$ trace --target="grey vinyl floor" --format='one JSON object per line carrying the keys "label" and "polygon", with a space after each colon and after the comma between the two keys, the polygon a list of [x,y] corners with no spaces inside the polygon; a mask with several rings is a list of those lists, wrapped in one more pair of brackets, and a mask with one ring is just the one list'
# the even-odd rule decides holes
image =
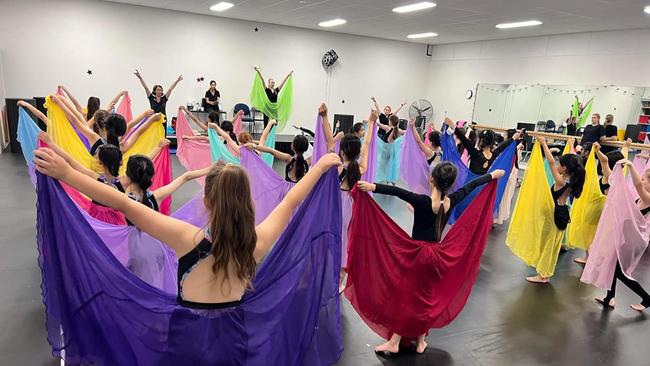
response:
{"label": "grey vinyl floor", "polygon": [[[423,356],[407,349],[397,356],[385,357],[376,355],[372,348],[382,341],[361,320],[346,300],[342,301],[342,325],[345,350],[338,365],[434,365],[439,366],[462,365],[504,365],[559,366],[620,365],[641,366],[650,365],[650,322],[646,321],[650,313],[640,314],[630,309],[628,305],[639,300],[626,287],[619,283],[617,300],[620,307],[613,311],[605,311],[592,300],[603,292],[579,282],[581,268],[571,261],[580,253],[562,253],[551,286],[536,286],[525,282],[523,277],[533,272],[510,253],[504,242],[507,225],[492,230],[483,258],[477,281],[465,309],[449,327],[431,330],[427,339],[429,347]],[[0,365],[59,365],[59,360],[52,358],[44,327],[44,311],[40,291],[41,274],[37,264],[35,237],[35,196],[22,156],[5,153],[0,155]],[[411,214],[400,201],[390,197],[376,197],[382,206],[396,221],[410,232]],[[199,189],[193,182],[175,194],[173,208],[177,208]],[[650,288],[650,260],[646,255],[637,272],[637,280]],[[183,169],[173,156],[173,168],[175,175],[182,173]]]}

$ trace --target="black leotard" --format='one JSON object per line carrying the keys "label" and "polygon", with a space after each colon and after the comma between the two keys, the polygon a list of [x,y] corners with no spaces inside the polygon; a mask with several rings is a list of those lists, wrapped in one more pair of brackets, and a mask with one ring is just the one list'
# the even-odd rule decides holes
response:
{"label": "black leotard", "polygon": [[472,142],[466,137],[463,130],[459,128],[455,128],[454,133],[459,139],[464,147],[467,151],[470,158],[469,165],[469,170],[475,174],[480,175],[487,173],[488,170],[494,161],[508,146],[512,140],[509,139],[499,144],[497,148],[493,150],[491,159],[487,159],[481,150],[476,149]]}
{"label": "black leotard", "polygon": [[570,222],[570,214],[568,205],[559,205],[557,201],[566,191],[570,187],[568,183],[555,192],[554,187],[551,187],[551,193],[553,198],[554,204],[554,221],[558,229],[565,230]]}
{"label": "black leotard", "polygon": [[183,256],[178,259],[178,272],[177,276],[178,290],[177,301],[181,306],[199,309],[216,309],[237,306],[242,302],[240,301],[236,301],[217,303],[201,303],[184,300],[182,294],[182,283],[184,279],[200,261],[210,255],[212,245],[208,239],[204,238],[195,248]]}
{"label": "black leotard", "polygon": [[436,152],[434,152],[433,156],[431,158],[427,159],[428,166],[429,165],[431,165],[434,160],[438,157],[438,153]]}
{"label": "black leotard", "polygon": [[[141,198],[136,196],[131,193],[128,194],[128,197],[136,201],[141,203],[157,212],[159,212],[159,206],[157,201],[152,191],[147,191],[145,195],[146,196],[144,200],[144,202],[142,202]],[[127,217],[126,221],[128,226],[133,226],[132,222],[130,222]]]}
{"label": "black leotard", "polygon": [[[291,171],[297,163],[297,161],[295,157],[286,165],[285,170],[285,180],[289,182],[297,183],[297,181],[292,180],[290,174]],[[307,164],[306,160],[302,160],[304,161],[304,174],[306,174],[307,173],[309,169],[309,165]]]}
{"label": "black leotard", "polygon": [[[118,178],[113,179],[109,184],[107,178],[103,175],[96,180],[104,184],[111,185],[119,191],[125,194],[125,190]],[[92,200],[92,203],[96,205],[107,207],[99,202]]]}
{"label": "black leotard", "polygon": [[94,143],[90,149],[90,154],[93,156],[95,156],[99,148],[105,144],[107,143],[102,139],[100,138]]}
{"label": "black leotard", "polygon": [[380,184],[376,184],[375,193],[391,195],[395,196],[407,202],[413,206],[414,210],[414,219],[412,231],[412,239],[434,242],[439,241],[443,230],[448,220],[448,214],[458,202],[462,201],[466,196],[479,186],[489,182],[492,178],[490,174],[485,174],[470,182],[458,190],[449,195],[450,203],[449,211],[444,213],[442,206],[436,215],[433,211],[431,197],[428,195],[417,194],[394,186]]}

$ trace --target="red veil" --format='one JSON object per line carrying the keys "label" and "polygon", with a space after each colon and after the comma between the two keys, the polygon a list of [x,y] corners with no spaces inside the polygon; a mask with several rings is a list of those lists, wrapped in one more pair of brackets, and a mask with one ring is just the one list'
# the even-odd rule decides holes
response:
{"label": "red veil", "polygon": [[427,333],[429,329],[443,327],[449,324],[462,310],[469,296],[479,270],[480,259],[493,221],[492,208],[494,204],[497,186],[496,179],[486,186],[465,211],[440,243],[434,243],[414,240],[391,219],[369,195],[356,189],[351,192],[354,202],[348,241],[348,278],[345,294],[359,314],[372,330],[387,340],[394,332],[408,339]]}

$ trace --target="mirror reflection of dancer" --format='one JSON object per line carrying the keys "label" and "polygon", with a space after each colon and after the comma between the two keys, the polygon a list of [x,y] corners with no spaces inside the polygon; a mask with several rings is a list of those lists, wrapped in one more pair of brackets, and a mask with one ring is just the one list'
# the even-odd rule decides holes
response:
{"label": "mirror reflection of dancer", "polygon": [[[404,102],[399,105],[397,109],[393,112],[391,106],[387,105],[383,108],[383,112],[379,114],[378,121],[379,119],[379,126],[383,125],[388,126],[389,124],[389,118],[394,115],[397,115],[400,111],[406,104],[406,102]],[[388,142],[387,139],[388,135],[387,130],[383,129],[378,129],[378,135],[384,142]],[[382,110],[379,105],[374,96],[370,99],[374,102],[375,110],[379,111]]]}
{"label": "mirror reflection of dancer", "polygon": [[[269,78],[266,84],[265,91],[268,98],[271,103],[277,103],[278,95],[282,89],[289,77],[293,74],[293,70],[287,74],[278,87],[276,87],[275,81],[273,78]],[[255,70],[262,81],[265,80],[261,73],[261,69],[257,66],[254,66],[254,70]],[[264,126],[266,129],[270,117],[265,114],[263,116],[264,122]]]}

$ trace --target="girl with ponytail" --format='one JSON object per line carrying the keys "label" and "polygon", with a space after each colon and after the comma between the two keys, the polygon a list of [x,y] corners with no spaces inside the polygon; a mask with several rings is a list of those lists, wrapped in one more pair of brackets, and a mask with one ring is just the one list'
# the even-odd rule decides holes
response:
{"label": "girl with ponytail", "polygon": [[469,165],[469,170],[473,173],[479,175],[485,174],[489,169],[494,161],[509,145],[512,140],[520,140],[520,133],[516,133],[510,138],[500,144],[495,148],[496,136],[493,130],[483,130],[478,135],[478,146],[465,136],[465,131],[457,126],[450,118],[445,118],[445,123],[448,127],[447,134],[454,134],[460,141],[464,148],[468,153],[470,158]]}
{"label": "girl with ponytail", "polygon": [[[127,125],[125,118],[118,114],[105,112],[99,113],[103,110],[98,110],[95,114],[97,118],[92,118],[92,127],[86,122],[84,116],[75,109],[71,101],[64,97],[57,95],[53,95],[49,98],[56,104],[61,107],[69,121],[87,138],[91,147],[90,150],[91,155],[96,156],[99,147],[107,143],[117,146],[123,153],[127,151],[146,129],[153,123],[160,123],[163,117],[159,114],[151,115],[149,110],[145,112],[132,121]],[[124,140],[122,138],[130,128],[149,115],[149,119],[137,130],[130,135],[128,139]]]}
{"label": "girl with ponytail", "polygon": [[[347,235],[352,209],[352,198],[349,192],[355,186],[367,169],[368,159],[368,151],[372,136],[372,133],[366,133],[362,143],[360,138],[356,135],[352,133],[346,133],[340,141],[340,148],[339,155],[343,164],[338,170],[339,174],[339,181],[341,192],[343,225],[341,238],[342,244],[342,251],[340,277],[339,292],[343,292],[345,285],[347,262],[347,243],[348,239]],[[332,130],[329,122],[327,106],[323,102],[318,110],[320,116],[323,124],[322,129],[325,133],[328,151],[334,151],[335,140],[332,134]],[[368,127],[369,131],[373,131],[376,122],[378,118],[378,114],[373,109],[368,120]]]}
{"label": "girl with ponytail", "polygon": [[[442,234],[448,220],[448,215],[455,205],[460,202],[475,189],[493,179],[500,179],[506,173],[502,170],[496,170],[488,174],[482,175],[451,194],[449,191],[454,184],[457,174],[457,168],[448,161],[443,161],[434,167],[429,178],[429,182],[431,189],[430,195],[417,194],[394,186],[360,181],[356,185],[363,191],[371,191],[376,193],[396,196],[413,206],[414,218],[411,239],[436,243],[440,242]],[[402,336],[391,330],[392,336],[387,342],[375,348],[375,352],[386,352],[397,353]],[[427,344],[424,339],[425,333],[417,337],[416,353],[422,353],[426,350]],[[420,270],[415,262],[413,270]],[[402,309],[392,309],[397,312]]]}
{"label": "girl with ponytail", "polygon": [[[153,183],[153,178],[155,171],[151,156],[155,156],[159,150],[157,147],[149,156],[141,155],[134,155],[130,157],[127,163],[126,176],[129,182],[127,194],[132,199],[139,202],[155,211],[159,211],[159,203],[171,195],[178,189],[186,183],[190,181],[207,175],[213,167],[211,166],[200,170],[188,171],[184,173],[169,184],[161,187],[153,191],[149,190]],[[127,218],[127,225],[133,225]],[[170,143],[167,140],[165,144]]]}
{"label": "girl with ponytail", "polygon": [[[558,164],[553,156],[551,151],[548,146],[544,137],[537,137],[547,161],[550,170],[554,179],[554,183],[551,189],[551,194],[554,202],[553,217],[555,225],[560,231],[564,231],[570,222],[570,211],[568,205],[569,198],[579,198],[582,192],[586,174],[582,159],[577,155],[573,153],[566,154],[561,156]],[[548,284],[551,278],[543,276],[538,273],[538,275],[527,277],[526,280],[533,283],[542,284]],[[552,255],[555,257],[559,254],[560,246],[557,246],[558,253]]]}
{"label": "girl with ponytail", "polygon": [[[287,154],[263,145],[254,145],[253,148],[254,151],[264,152],[272,154],[277,159],[286,162],[285,173],[285,180],[287,181],[296,183],[306,175],[309,170],[309,166],[311,161],[311,157],[307,158],[304,157],[305,152],[309,149],[310,144],[307,138],[303,135],[296,135],[292,141],[291,148],[293,155]],[[277,124],[277,122],[272,119],[269,123]]]}

